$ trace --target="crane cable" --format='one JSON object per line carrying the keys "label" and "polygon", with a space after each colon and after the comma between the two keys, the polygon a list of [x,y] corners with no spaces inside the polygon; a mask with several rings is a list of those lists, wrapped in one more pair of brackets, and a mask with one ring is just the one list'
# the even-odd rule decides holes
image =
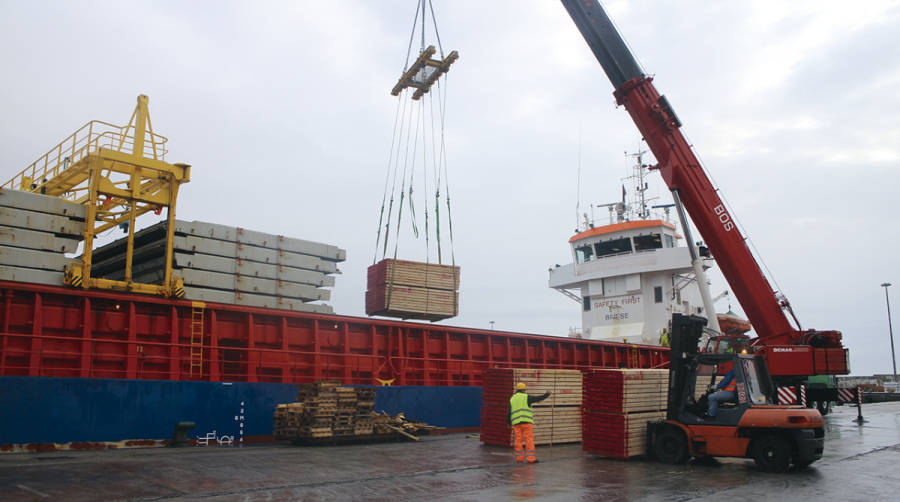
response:
{"label": "crane cable", "polygon": [[[446,141],[444,132],[447,96],[439,78],[436,83],[438,96],[428,93],[428,107],[423,99],[417,113],[409,100],[409,88],[405,89],[398,96],[399,101],[396,107],[393,132],[377,232],[373,263],[378,261],[380,251],[382,259],[387,257],[390,238],[394,240],[394,260],[399,254],[399,244],[404,202],[409,203],[410,221],[415,239],[420,237],[414,199],[415,171],[419,148],[419,131],[421,130],[423,173],[422,187],[427,194],[429,181],[433,182],[435,193],[434,220],[435,238],[438,264],[444,261],[440,232],[441,220],[440,209],[441,181],[443,181],[447,207],[446,219],[449,233],[452,263],[455,264],[447,166]],[[437,27],[434,9],[429,0],[417,0],[417,7],[410,36],[404,69],[404,73],[408,70],[412,47],[418,25],[421,24],[421,51],[425,51],[426,1],[429,8],[441,57],[445,58]],[[424,207],[426,262],[430,262],[431,242],[430,234],[432,225],[429,204],[426,196]],[[395,202],[398,208],[396,220],[392,221]],[[440,134],[435,134],[434,127],[440,127]],[[428,176],[429,166],[433,169],[432,176]],[[413,113],[417,114],[414,128],[413,124]],[[435,107],[440,117],[435,117]],[[399,201],[395,199],[399,190]],[[442,77],[446,82],[446,72]],[[387,191],[390,184],[390,197]],[[401,169],[401,154],[403,165]]]}

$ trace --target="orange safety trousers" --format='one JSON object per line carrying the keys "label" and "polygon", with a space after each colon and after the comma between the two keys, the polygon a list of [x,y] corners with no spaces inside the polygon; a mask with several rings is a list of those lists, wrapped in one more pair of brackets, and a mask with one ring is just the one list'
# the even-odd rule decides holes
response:
{"label": "orange safety trousers", "polygon": [[534,443],[533,424],[529,423],[521,423],[513,425],[514,435],[514,444],[517,462],[523,462],[534,463],[536,460],[536,452]]}

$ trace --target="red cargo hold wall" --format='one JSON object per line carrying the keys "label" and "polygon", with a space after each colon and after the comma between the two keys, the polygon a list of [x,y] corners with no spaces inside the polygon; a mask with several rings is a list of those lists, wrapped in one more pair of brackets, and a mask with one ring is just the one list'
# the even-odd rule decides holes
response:
{"label": "red cargo hold wall", "polygon": [[592,367],[663,367],[668,359],[668,349],[557,337],[451,327],[428,324],[298,312],[208,303],[203,309],[202,344],[192,347],[203,351],[194,361],[200,365],[191,369],[191,324],[194,307],[190,301],[0,281],[0,375],[301,383],[324,378],[340,379],[344,384],[371,384],[389,380],[396,385],[481,385],[483,369],[497,367],[586,369]]}

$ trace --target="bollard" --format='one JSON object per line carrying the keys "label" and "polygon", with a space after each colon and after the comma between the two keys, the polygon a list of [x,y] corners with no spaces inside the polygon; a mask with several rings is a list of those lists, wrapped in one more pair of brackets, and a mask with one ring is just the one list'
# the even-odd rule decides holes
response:
{"label": "bollard", "polygon": [[189,445],[187,438],[187,432],[195,427],[195,423],[190,421],[180,421],[175,424],[173,434],[173,438],[168,446],[173,447],[181,447]]}
{"label": "bollard", "polygon": [[856,396],[858,413],[858,417],[854,421],[860,424],[867,422],[864,418],[862,414],[862,406],[861,391],[860,386],[856,386]]}

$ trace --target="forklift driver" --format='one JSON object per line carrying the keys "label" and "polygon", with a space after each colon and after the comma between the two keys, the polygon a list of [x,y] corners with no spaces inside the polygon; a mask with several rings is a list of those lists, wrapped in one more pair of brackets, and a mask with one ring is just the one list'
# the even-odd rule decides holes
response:
{"label": "forklift driver", "polygon": [[714,388],[715,392],[712,392],[708,397],[708,417],[713,420],[717,414],[720,402],[734,402],[736,397],[736,391],[734,371],[732,368],[725,376]]}

